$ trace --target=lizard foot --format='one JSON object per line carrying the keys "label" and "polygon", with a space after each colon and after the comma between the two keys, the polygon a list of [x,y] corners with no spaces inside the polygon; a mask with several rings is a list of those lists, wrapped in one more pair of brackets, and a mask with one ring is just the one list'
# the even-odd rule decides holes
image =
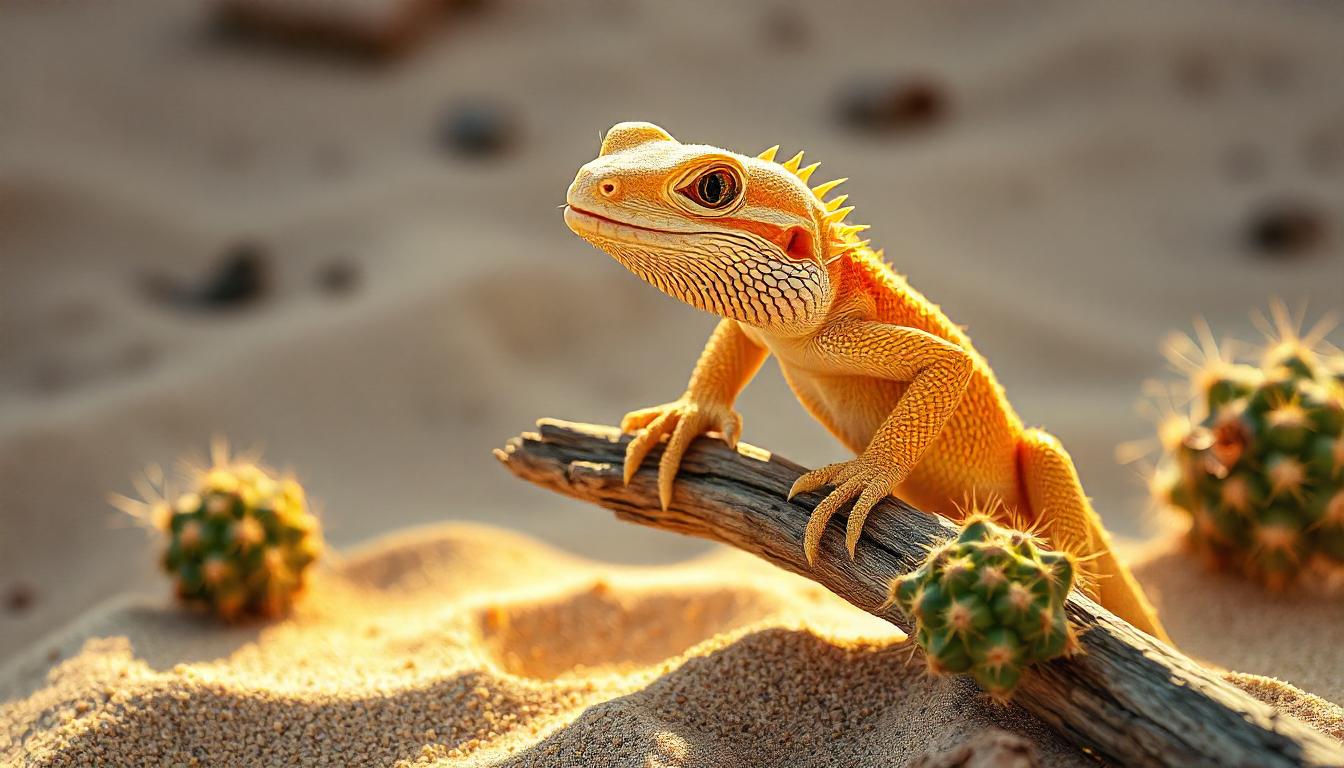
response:
{"label": "lizard foot", "polygon": [[866,518],[877,502],[892,494],[909,472],[887,459],[862,455],[855,459],[828,465],[801,475],[791,487],[788,498],[828,485],[834,485],[835,489],[813,510],[805,534],[804,551],[809,563],[813,564],[818,553],[823,532],[831,517],[847,502],[858,497],[849,515],[846,536],[846,547],[852,559]]}
{"label": "lizard foot", "polygon": [[672,434],[659,462],[658,483],[660,504],[665,511],[670,504],[674,480],[685,452],[696,437],[712,430],[718,432],[730,448],[736,448],[742,425],[741,416],[729,406],[707,402],[701,402],[684,397],[676,401],[627,413],[621,423],[621,430],[637,435],[627,446],[624,467],[624,482],[628,484],[649,452],[667,434]]}

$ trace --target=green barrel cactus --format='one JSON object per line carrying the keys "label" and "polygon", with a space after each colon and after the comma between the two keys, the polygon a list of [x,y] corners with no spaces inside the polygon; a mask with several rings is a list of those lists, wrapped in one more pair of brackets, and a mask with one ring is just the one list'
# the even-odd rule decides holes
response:
{"label": "green barrel cactus", "polygon": [[305,585],[307,571],[324,549],[318,519],[310,512],[303,487],[292,477],[276,475],[251,461],[228,458],[227,448],[216,448],[213,466],[194,473],[193,490],[174,496],[168,492],[158,468],[151,468],[149,486],[143,488],[144,502],[113,496],[112,503],[165,535],[167,542],[159,563],[172,578],[179,600],[230,621],[256,615],[269,618],[286,614]]}
{"label": "green barrel cactus", "polygon": [[1192,520],[1189,541],[1213,568],[1237,571],[1275,590],[1299,585],[1307,573],[1317,573],[1330,581],[1344,575],[1344,375],[1344,355],[1324,351],[1319,329],[1302,336],[1277,307],[1279,332],[1255,362],[1234,360],[1204,329],[1205,345],[1200,355],[1169,355],[1190,376],[1193,404],[1190,414],[1174,413],[1158,428],[1164,451],[1153,485],[1156,498],[1187,513]]}
{"label": "green barrel cactus", "polygon": [[968,517],[958,537],[931,552],[921,567],[892,581],[889,598],[915,623],[915,641],[924,651],[931,674],[970,674],[984,690],[999,700],[1009,698],[1027,665],[1071,653],[1077,645],[1063,606],[1075,580],[1076,564],[1069,555],[1044,548],[1040,540],[1026,533],[1003,528],[980,515]]}

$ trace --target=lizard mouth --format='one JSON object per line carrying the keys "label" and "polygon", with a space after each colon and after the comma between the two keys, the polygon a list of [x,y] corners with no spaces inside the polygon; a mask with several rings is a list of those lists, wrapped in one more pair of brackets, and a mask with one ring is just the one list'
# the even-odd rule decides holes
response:
{"label": "lizard mouth", "polygon": [[566,205],[564,212],[565,223],[579,235],[592,235],[606,239],[638,244],[644,243],[653,244],[665,244],[669,235],[678,234],[663,230],[631,224],[577,208],[572,205]]}

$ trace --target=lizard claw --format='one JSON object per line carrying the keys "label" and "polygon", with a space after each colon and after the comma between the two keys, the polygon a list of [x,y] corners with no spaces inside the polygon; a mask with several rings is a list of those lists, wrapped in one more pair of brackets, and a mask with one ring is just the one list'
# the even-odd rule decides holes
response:
{"label": "lizard claw", "polygon": [[795,480],[790,489],[787,498],[791,500],[800,493],[807,493],[832,482],[845,465],[845,461],[824,466],[818,469],[807,472]]}
{"label": "lizard claw", "polygon": [[853,460],[828,465],[800,476],[789,491],[789,498],[832,483],[837,487],[816,506],[811,514],[804,536],[804,552],[810,565],[814,565],[826,524],[845,503],[857,498],[849,517],[846,535],[846,548],[853,559],[862,527],[872,509],[876,504],[895,490],[907,473],[899,467],[878,459],[861,456]]}
{"label": "lizard claw", "polygon": [[624,431],[637,433],[627,446],[623,470],[624,482],[628,485],[651,450],[669,433],[670,438],[659,462],[658,479],[659,500],[663,510],[667,510],[671,501],[674,482],[684,455],[695,438],[712,429],[718,430],[727,444],[735,449],[742,424],[741,416],[729,406],[698,402],[685,397],[671,403],[631,412],[624,417],[621,426]]}
{"label": "lizard claw", "polygon": [[[624,484],[628,485],[646,456],[668,431],[674,429],[678,424],[678,414],[671,410],[654,416],[643,428],[636,427],[637,432],[635,436],[627,445],[623,473]],[[631,417],[627,416],[622,425],[623,430]]]}

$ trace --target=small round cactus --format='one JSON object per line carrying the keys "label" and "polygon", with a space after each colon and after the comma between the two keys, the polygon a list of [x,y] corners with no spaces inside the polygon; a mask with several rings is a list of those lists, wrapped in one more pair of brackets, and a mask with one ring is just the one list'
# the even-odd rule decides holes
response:
{"label": "small round cactus", "polygon": [[323,549],[319,520],[308,510],[304,489],[293,477],[280,477],[251,461],[228,458],[227,452],[216,451],[214,465],[195,474],[194,489],[171,499],[160,481],[149,495],[157,499],[140,503],[124,499],[114,500],[123,509],[150,523],[165,534],[168,540],[159,563],[174,579],[176,596],[190,606],[199,607],[229,621],[250,616],[276,617],[285,614],[305,585],[306,571]]}
{"label": "small round cactus", "polygon": [[1064,609],[1065,600],[1075,581],[1076,564],[1068,554],[1045,549],[1040,540],[1026,533],[1003,528],[982,515],[968,517],[958,537],[931,552],[921,567],[892,581],[890,597],[915,623],[915,640],[925,653],[929,671],[934,674],[970,674],[987,693],[1000,700],[1010,696],[1027,665],[1071,653],[1077,645]]}
{"label": "small round cactus", "polygon": [[1238,571],[1276,590],[1299,584],[1307,573],[1326,575],[1325,583],[1344,575],[1344,402],[1343,355],[1324,351],[1322,325],[1305,335],[1278,305],[1270,343],[1253,363],[1236,360],[1227,344],[1217,344],[1205,325],[1200,330],[1202,346],[1188,340],[1170,346],[1168,356],[1189,376],[1194,405],[1188,414],[1172,412],[1158,429],[1164,452],[1152,484],[1156,498],[1187,513],[1193,521],[1189,538],[1194,549],[1216,568]]}

